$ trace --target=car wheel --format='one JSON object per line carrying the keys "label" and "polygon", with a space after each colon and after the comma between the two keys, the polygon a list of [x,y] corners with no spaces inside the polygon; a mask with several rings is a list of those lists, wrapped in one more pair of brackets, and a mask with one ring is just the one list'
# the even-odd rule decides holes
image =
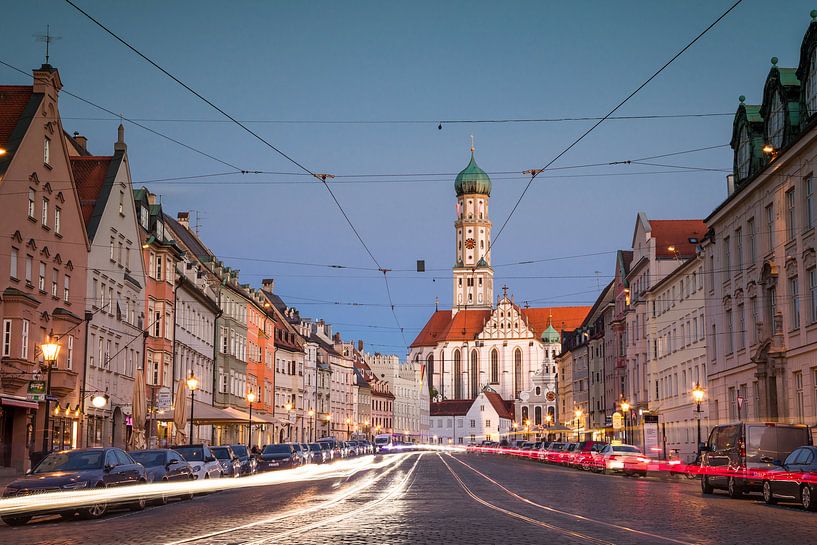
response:
{"label": "car wheel", "polygon": [[[99,503],[91,505],[79,511],[81,518],[86,519],[98,519],[104,516],[107,510],[107,503],[103,501]],[[96,488],[105,488],[104,485]]]}
{"label": "car wheel", "polygon": [[[168,496],[165,494],[163,494],[157,498],[153,499],[151,503],[155,505],[166,505],[168,502]],[[168,483],[168,479],[164,478],[160,481],[160,484],[164,485],[164,484]]]}
{"label": "car wheel", "polygon": [[764,502],[769,505],[773,505],[777,503],[777,501],[774,497],[771,487],[770,481],[764,481],[762,487],[762,493]]}
{"label": "car wheel", "polygon": [[727,490],[729,497],[734,499],[743,497],[743,491],[738,485],[734,477],[729,477],[727,486]]}
{"label": "car wheel", "polygon": [[640,471],[638,475],[645,478],[647,477],[647,473],[646,471],[642,471],[641,473]]}
{"label": "car wheel", "polygon": [[701,485],[701,489],[702,493],[708,495],[713,494],[714,490],[713,486],[709,482],[707,476],[701,476],[700,479]]}
{"label": "car wheel", "polygon": [[6,524],[10,526],[21,526],[26,524],[32,517],[30,516],[2,516],[2,521]]}
{"label": "car wheel", "polygon": [[[141,511],[145,509],[147,501],[144,497],[140,497],[137,501],[130,504],[128,508],[132,511]],[[135,484],[140,485],[145,484],[146,481],[140,480]],[[166,496],[165,498],[165,504],[166,502]]]}
{"label": "car wheel", "polygon": [[802,485],[800,492],[800,496],[801,504],[803,508],[809,511],[817,511],[817,502],[813,496],[814,493],[809,485]]}

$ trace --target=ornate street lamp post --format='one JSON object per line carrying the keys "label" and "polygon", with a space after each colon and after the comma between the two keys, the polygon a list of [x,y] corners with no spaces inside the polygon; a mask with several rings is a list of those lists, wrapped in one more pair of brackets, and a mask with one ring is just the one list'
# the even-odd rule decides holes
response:
{"label": "ornate street lamp post", "polygon": [[624,421],[624,443],[628,445],[628,416],[630,409],[630,405],[626,398],[622,398],[621,404],[621,409],[623,413]]}
{"label": "ornate street lamp post", "polygon": [[327,427],[327,436],[330,436],[331,434],[331,422],[332,416],[330,412],[326,417]]}
{"label": "ornate street lamp post", "polygon": [[256,399],[256,394],[251,391],[247,393],[247,400],[249,404],[249,411],[248,434],[248,439],[247,448],[250,449],[252,448],[252,406]]}
{"label": "ornate street lamp post", "polygon": [[315,411],[311,409],[308,412],[308,414],[311,419],[310,438],[310,442],[314,442],[315,422]]}
{"label": "ornate street lamp post", "polygon": [[285,406],[287,417],[288,437],[288,441],[291,442],[292,440],[292,424],[290,420],[290,414],[292,410],[293,407],[291,403],[287,403]]}
{"label": "ornate street lamp post", "polygon": [[52,368],[56,362],[60,349],[60,345],[58,345],[52,331],[46,339],[46,342],[41,345],[41,349],[45,363],[47,367],[47,381],[46,388],[45,409],[43,423],[43,438],[42,442],[44,454],[51,450],[51,445],[49,441],[50,409],[51,385]]}
{"label": "ornate street lamp post", "polygon": [[545,417],[547,433],[546,434],[546,440],[550,441],[550,428],[552,423],[553,417],[550,413],[547,413]]}
{"label": "ornate street lamp post", "polygon": [[347,417],[345,421],[347,426],[347,440],[351,439],[350,432],[350,427],[351,419]]}
{"label": "ornate street lamp post", "polygon": [[580,429],[581,419],[583,415],[583,412],[580,408],[575,410],[576,424],[576,440],[580,442]]}
{"label": "ornate street lamp post", "polygon": [[696,403],[697,423],[697,449],[700,454],[701,436],[701,404],[705,396],[705,391],[701,388],[699,383],[697,383],[692,391],[693,398]]}
{"label": "ornate street lamp post", "polygon": [[190,390],[191,397],[190,416],[190,422],[189,431],[190,435],[189,442],[192,446],[193,440],[193,429],[194,407],[194,391],[198,388],[199,382],[191,370],[190,374],[186,381],[187,385]]}
{"label": "ornate street lamp post", "polygon": [[530,440],[530,426],[531,422],[530,419],[526,419],[524,423],[525,423],[526,442]]}

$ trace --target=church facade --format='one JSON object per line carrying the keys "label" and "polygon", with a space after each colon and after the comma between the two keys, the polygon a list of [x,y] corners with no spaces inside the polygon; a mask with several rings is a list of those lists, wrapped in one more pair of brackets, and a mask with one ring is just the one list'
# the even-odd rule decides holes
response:
{"label": "church facade", "polygon": [[547,426],[549,413],[553,422],[557,422],[556,401],[557,368],[555,359],[561,349],[561,330],[569,330],[580,326],[590,307],[524,308],[516,304],[507,287],[503,287],[501,295],[494,296],[494,279],[491,264],[491,223],[489,215],[489,204],[492,186],[489,176],[477,165],[472,146],[470,163],[457,176],[455,182],[456,206],[452,309],[435,311],[410,347],[409,360],[424,364],[433,401],[474,399],[486,388],[499,394],[503,400],[512,401],[515,408],[515,420],[519,426]]}

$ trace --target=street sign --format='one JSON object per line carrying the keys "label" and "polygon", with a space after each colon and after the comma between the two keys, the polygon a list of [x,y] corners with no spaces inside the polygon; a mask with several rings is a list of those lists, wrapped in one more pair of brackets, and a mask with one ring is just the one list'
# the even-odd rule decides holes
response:
{"label": "street sign", "polygon": [[156,409],[160,411],[167,410],[171,409],[172,401],[172,395],[170,389],[166,387],[163,387],[158,390],[157,394]]}
{"label": "street sign", "polygon": [[612,416],[612,425],[614,430],[619,430],[623,429],[623,417],[620,412],[616,411]]}
{"label": "street sign", "polygon": [[739,411],[743,409],[742,408],[744,403],[744,398],[742,395],[738,395],[736,399],[737,405],[737,407]]}
{"label": "street sign", "polygon": [[27,399],[32,401],[36,401],[38,402],[46,400],[46,382],[41,380],[33,380],[29,381],[27,393]]}
{"label": "street sign", "polygon": [[297,414],[293,411],[292,411],[288,413],[288,416],[289,422],[293,423],[297,421],[296,420]]}

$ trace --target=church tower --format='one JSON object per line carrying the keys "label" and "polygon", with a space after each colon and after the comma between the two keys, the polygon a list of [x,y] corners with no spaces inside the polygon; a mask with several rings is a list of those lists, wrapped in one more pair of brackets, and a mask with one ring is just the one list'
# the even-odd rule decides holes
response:
{"label": "church tower", "polygon": [[453,291],[452,314],[464,308],[491,309],[493,301],[493,271],[491,265],[490,245],[492,224],[489,218],[489,201],[492,185],[490,178],[476,163],[474,156],[474,147],[472,142],[470,163],[457,176],[454,185],[457,199],[455,224],[456,240],[455,264],[453,270]]}

